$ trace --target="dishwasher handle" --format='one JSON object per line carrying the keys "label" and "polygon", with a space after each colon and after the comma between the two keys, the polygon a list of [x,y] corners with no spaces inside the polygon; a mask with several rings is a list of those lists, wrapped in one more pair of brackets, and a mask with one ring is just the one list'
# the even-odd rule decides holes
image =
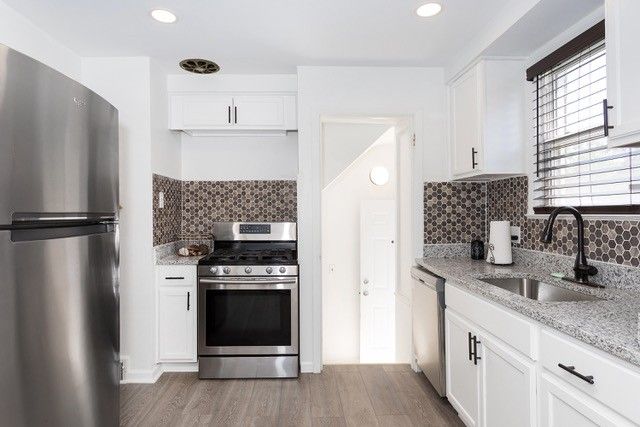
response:
{"label": "dishwasher handle", "polygon": [[444,279],[418,267],[413,267],[411,270],[411,276],[425,286],[433,291],[437,293],[437,298],[439,306],[443,309],[445,308],[445,300],[444,289],[445,281]]}

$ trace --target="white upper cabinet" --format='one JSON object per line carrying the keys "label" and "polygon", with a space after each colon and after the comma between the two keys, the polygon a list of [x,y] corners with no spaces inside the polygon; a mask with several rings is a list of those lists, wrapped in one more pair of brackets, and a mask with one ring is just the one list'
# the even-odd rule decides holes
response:
{"label": "white upper cabinet", "polygon": [[524,158],[525,149],[524,98],[523,82],[525,77],[523,61],[510,59],[490,60],[481,60],[449,84],[449,115],[452,162],[451,167],[454,179],[465,180],[483,180],[525,173]]}
{"label": "white upper cabinet", "polygon": [[232,131],[227,133],[233,135],[233,132],[242,131],[254,132],[259,131],[285,131],[297,129],[296,110],[296,97],[292,95],[269,95],[263,94],[247,95],[191,94],[171,94],[170,99],[170,129],[184,131],[193,135],[214,135],[220,131]]}
{"label": "white upper cabinet", "polygon": [[640,0],[605,0],[606,21],[607,91],[609,110],[608,119],[610,127],[608,141],[610,147],[631,146],[640,146],[640,52],[637,45],[640,38],[640,27],[637,22],[640,15]]}
{"label": "white upper cabinet", "polygon": [[232,120],[231,114],[232,110],[233,98],[229,96],[203,95],[188,95],[186,96],[173,96],[171,99],[171,108],[170,112],[171,123],[170,127],[175,130],[190,129],[204,129],[229,126]]}

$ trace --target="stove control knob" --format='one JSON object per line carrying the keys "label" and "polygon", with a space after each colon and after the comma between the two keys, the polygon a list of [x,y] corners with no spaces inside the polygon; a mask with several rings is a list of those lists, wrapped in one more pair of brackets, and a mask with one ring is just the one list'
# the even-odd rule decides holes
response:
{"label": "stove control knob", "polygon": [[217,274],[218,270],[218,268],[216,267],[212,267],[209,269],[212,274]]}
{"label": "stove control knob", "polygon": [[252,271],[251,267],[246,267],[245,270],[244,270],[246,274],[250,274]]}
{"label": "stove control knob", "polygon": [[267,267],[266,269],[266,273],[268,274],[272,274],[273,270],[273,268],[271,267]]}
{"label": "stove control knob", "polygon": [[231,270],[229,267],[224,267],[223,271],[225,274],[229,274]]}
{"label": "stove control knob", "polygon": [[279,270],[280,273],[283,274],[286,272],[286,268],[284,267],[280,267]]}

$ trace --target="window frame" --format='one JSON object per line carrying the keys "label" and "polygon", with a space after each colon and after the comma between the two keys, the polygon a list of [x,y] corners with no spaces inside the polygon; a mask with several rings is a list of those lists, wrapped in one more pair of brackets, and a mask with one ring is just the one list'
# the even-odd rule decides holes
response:
{"label": "window frame", "polygon": [[[578,54],[585,49],[601,40],[605,39],[605,21],[602,20],[558,48],[535,63],[526,70],[526,77],[527,83],[535,82],[536,77],[550,70],[555,66]],[[607,205],[573,206],[579,211],[584,214],[605,215],[636,215],[640,214],[640,205],[628,204],[626,205]],[[559,206],[534,206],[534,192],[532,178],[529,181],[529,191],[530,195],[529,199],[534,214],[549,214]],[[535,160],[534,167],[530,176],[536,177],[538,175],[539,161],[539,139],[538,129],[536,129],[533,134]],[[533,103],[538,102],[538,94],[536,92],[531,99]],[[533,121],[537,119],[537,111],[533,117]]]}

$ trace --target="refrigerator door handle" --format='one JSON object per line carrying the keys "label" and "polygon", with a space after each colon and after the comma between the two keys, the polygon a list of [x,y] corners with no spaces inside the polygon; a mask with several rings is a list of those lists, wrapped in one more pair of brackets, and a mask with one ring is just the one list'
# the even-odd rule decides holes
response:
{"label": "refrigerator door handle", "polygon": [[95,223],[112,222],[117,221],[117,217],[115,213],[98,212],[96,213],[76,213],[72,212],[68,213],[59,213],[49,212],[45,213],[41,212],[21,213],[12,213],[12,224],[36,223],[47,222],[47,223],[58,222],[88,223],[89,222]]}
{"label": "refrigerator door handle", "polygon": [[115,232],[116,228],[116,224],[89,224],[91,225],[69,226],[64,226],[45,228],[33,228],[11,229],[11,242],[25,242],[43,240],[61,239],[66,238],[108,233]]}

